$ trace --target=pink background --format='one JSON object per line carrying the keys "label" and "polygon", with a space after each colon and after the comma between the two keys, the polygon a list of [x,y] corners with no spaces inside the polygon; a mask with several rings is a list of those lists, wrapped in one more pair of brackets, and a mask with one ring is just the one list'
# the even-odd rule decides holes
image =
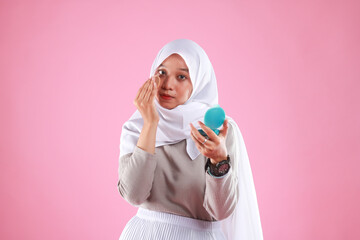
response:
{"label": "pink background", "polygon": [[190,38],[204,48],[213,64],[218,82],[220,104],[238,123],[245,139],[254,177],[264,235],[266,240],[341,239],[360,239],[359,217],[360,187],[359,168],[360,150],[359,71],[360,53],[360,1],[333,1],[319,0],[287,1],[283,0],[259,1],[154,1],[4,1],[0,3],[0,106],[1,110],[0,127],[1,210],[0,239],[117,239],[129,219],[135,214],[136,210],[121,197],[117,190],[119,143],[122,125],[136,109],[132,102],[138,89],[149,75],[151,65],[159,49],[168,42],[177,38]]}

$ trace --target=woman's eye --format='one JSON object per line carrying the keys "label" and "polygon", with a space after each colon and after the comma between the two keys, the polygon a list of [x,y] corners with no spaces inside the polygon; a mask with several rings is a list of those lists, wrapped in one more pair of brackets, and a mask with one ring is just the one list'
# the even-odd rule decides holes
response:
{"label": "woman's eye", "polygon": [[187,78],[183,75],[179,75],[179,77],[182,79],[180,80],[185,80]]}
{"label": "woman's eye", "polygon": [[165,73],[163,70],[158,70],[159,74],[161,74],[161,75]]}

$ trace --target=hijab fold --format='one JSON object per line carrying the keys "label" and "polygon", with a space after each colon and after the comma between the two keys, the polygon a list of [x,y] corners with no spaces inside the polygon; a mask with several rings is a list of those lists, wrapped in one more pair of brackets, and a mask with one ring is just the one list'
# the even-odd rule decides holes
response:
{"label": "hijab fold", "polygon": [[[211,63],[205,51],[195,42],[187,39],[176,39],[166,44],[158,53],[152,65],[150,72],[150,77],[154,75],[157,68],[166,58],[173,54],[179,54],[184,60],[189,69],[190,78],[193,86],[193,90],[188,100],[183,104],[171,109],[167,109],[161,106],[155,97],[154,101],[159,115],[159,121],[157,130],[155,147],[176,143],[186,138],[186,150],[188,155],[191,160],[195,160],[200,153],[190,135],[190,122],[196,127],[200,128],[198,121],[203,121],[205,113],[208,109],[218,103],[218,95],[216,77]],[[234,141],[236,151],[234,154],[235,171],[233,171],[237,180],[239,193],[239,200],[235,209],[231,216],[221,221],[223,231],[228,240],[261,240],[263,239],[259,213],[255,189],[250,165],[245,145],[240,130],[234,120],[228,116],[226,116],[235,132]],[[120,157],[128,153],[133,152],[138,140],[143,124],[143,120],[139,111],[137,109],[129,120],[123,124],[120,140]]]}

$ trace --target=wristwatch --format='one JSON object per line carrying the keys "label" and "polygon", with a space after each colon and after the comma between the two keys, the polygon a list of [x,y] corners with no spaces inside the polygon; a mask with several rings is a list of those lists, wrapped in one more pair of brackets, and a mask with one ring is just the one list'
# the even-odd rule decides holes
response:
{"label": "wristwatch", "polygon": [[205,167],[205,171],[206,171],[211,175],[215,177],[221,177],[225,175],[229,171],[231,166],[230,163],[230,157],[228,154],[226,160],[223,160],[215,164],[212,164],[210,158],[208,158]]}

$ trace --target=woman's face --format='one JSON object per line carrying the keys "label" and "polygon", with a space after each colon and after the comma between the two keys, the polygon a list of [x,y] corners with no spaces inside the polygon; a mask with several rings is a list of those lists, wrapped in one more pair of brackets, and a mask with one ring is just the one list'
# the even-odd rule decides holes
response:
{"label": "woman's face", "polygon": [[162,62],[156,70],[154,75],[158,75],[160,79],[158,83],[158,90],[156,98],[161,106],[168,109],[172,109],[184,103],[188,100],[191,95],[193,88],[191,78],[190,80],[189,70],[185,62],[181,56],[177,54],[172,54]]}

